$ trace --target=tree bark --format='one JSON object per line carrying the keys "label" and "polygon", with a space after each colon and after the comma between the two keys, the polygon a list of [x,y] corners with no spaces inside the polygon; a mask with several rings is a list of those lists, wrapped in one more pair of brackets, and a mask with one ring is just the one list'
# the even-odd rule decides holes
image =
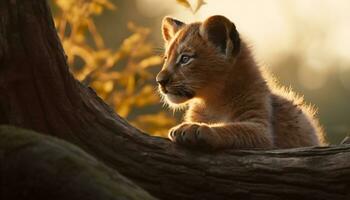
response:
{"label": "tree bark", "polygon": [[0,6],[0,124],[8,124],[30,129],[68,141],[80,147],[109,167],[117,171],[159,199],[350,199],[350,144],[333,147],[316,147],[285,150],[255,151],[242,150],[238,151],[200,152],[176,146],[166,139],[148,136],[130,125],[101,100],[92,89],[79,83],[69,72],[64,51],[57,35],[47,3],[43,0],[1,0]]}
{"label": "tree bark", "polygon": [[0,126],[0,156],[0,175],[0,199],[9,200],[23,200],[27,199],[44,200],[111,200],[126,199],[137,200],[141,199],[146,200],[156,200],[146,192],[122,176],[114,170],[107,167],[102,163],[97,160],[80,149],[66,142],[49,136],[40,135],[35,132],[7,126]]}

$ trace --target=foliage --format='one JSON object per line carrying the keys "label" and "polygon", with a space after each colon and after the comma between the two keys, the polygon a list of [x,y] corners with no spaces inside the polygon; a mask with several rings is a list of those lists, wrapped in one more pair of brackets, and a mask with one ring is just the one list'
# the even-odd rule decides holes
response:
{"label": "foliage", "polygon": [[132,124],[148,132],[158,135],[166,133],[168,129],[176,123],[176,120],[162,111],[156,113],[148,112],[143,114],[139,114],[132,118],[130,117],[133,110],[140,108],[149,107],[159,103],[159,98],[153,84],[154,80],[154,73],[152,73],[152,68],[159,67],[162,61],[161,57],[153,53],[154,47],[152,43],[147,40],[151,30],[147,28],[135,25],[133,22],[128,22],[127,27],[133,33],[125,39],[117,50],[110,49],[105,47],[104,40],[97,28],[94,22],[93,17],[101,14],[106,9],[113,10],[117,8],[108,0],[54,0],[59,10],[55,17],[55,23],[66,53],[68,57],[68,62],[75,77],[84,83],[92,86],[101,97],[121,116],[130,120]]}
{"label": "foliage", "polygon": [[188,9],[193,13],[196,13],[202,6],[206,4],[207,3],[203,0],[196,0],[195,2],[187,0],[176,0],[177,3],[183,6]]}

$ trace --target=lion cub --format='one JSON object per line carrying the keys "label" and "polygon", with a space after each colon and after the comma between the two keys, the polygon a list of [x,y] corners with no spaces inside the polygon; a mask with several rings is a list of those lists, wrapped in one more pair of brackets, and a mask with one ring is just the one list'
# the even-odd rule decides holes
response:
{"label": "lion cub", "polygon": [[310,106],[305,106],[302,99],[298,98],[289,91],[284,91],[276,87],[260,69],[246,44],[241,40],[234,24],[224,16],[213,16],[200,23],[186,24],[170,17],[164,17],[162,27],[162,32],[166,48],[163,67],[156,79],[159,85],[159,89],[165,100],[173,108],[188,106],[183,123],[169,130],[169,138],[176,143],[190,147],[200,147],[216,149],[221,148],[287,148],[320,145],[324,142],[323,132],[314,116],[314,112]]}

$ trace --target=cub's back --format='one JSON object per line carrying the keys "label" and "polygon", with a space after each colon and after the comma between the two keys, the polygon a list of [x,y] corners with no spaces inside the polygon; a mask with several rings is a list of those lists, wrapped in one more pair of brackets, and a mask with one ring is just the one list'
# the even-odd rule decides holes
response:
{"label": "cub's back", "polygon": [[273,115],[272,122],[273,129],[274,143],[277,148],[286,148],[307,146],[320,145],[324,144],[324,135],[322,129],[314,117],[315,113],[314,109],[309,106],[303,105],[302,99],[289,99],[286,97],[276,94],[272,94],[271,99],[273,111],[272,110]]}

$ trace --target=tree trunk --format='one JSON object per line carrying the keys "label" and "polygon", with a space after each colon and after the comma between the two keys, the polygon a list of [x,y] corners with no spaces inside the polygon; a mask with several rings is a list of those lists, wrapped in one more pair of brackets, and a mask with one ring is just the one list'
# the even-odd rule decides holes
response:
{"label": "tree trunk", "polygon": [[23,200],[27,199],[44,200],[115,200],[123,199],[138,200],[156,200],[146,192],[122,176],[117,172],[105,166],[105,165],[78,148],[68,143],[49,136],[40,135],[31,131],[5,126],[0,126],[0,156],[0,176],[0,199],[5,200]]}
{"label": "tree trunk", "polygon": [[148,136],[130,125],[110,109],[96,94],[92,89],[77,82],[69,72],[64,52],[56,32],[46,0],[0,0],[0,124],[8,124],[26,128],[57,137],[75,144],[91,154],[110,168],[114,169],[159,199],[350,199],[350,145],[343,145],[335,147],[321,147],[266,151],[233,150],[218,152],[198,152],[178,147],[166,139]]}

